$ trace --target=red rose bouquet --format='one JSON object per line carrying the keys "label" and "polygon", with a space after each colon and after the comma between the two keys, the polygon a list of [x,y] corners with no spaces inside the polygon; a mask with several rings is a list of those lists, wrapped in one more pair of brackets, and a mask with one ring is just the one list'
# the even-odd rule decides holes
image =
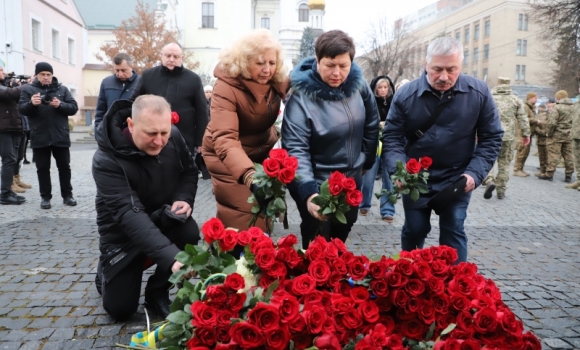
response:
{"label": "red rose bouquet", "polygon": [[383,195],[387,195],[389,200],[393,204],[395,204],[400,194],[410,194],[412,199],[416,202],[419,198],[420,194],[424,194],[428,193],[427,182],[430,174],[427,171],[432,164],[432,158],[425,156],[418,159],[412,158],[404,165],[401,161],[397,161],[397,172],[390,177],[393,184],[393,190],[391,191],[384,189],[379,193],[374,194],[379,200]]}
{"label": "red rose bouquet", "polygon": [[[502,300],[500,291],[493,281],[477,273],[478,267],[472,263],[453,264],[457,258],[456,250],[442,245],[401,253],[393,258],[382,257],[372,260],[366,256],[353,254],[338,238],[328,242],[322,237],[315,238],[306,251],[296,249],[297,239],[293,234],[283,237],[275,243],[258,228],[238,232],[225,229],[215,217],[202,226],[205,242],[203,246],[188,246],[175,257],[185,266],[170,278],[174,283],[192,269],[198,271],[202,279],[194,285],[186,279],[175,297],[166,323],[162,326],[159,347],[174,350],[191,349],[256,349],[401,350],[492,349],[541,350],[541,343],[531,332],[524,333],[524,326]],[[236,243],[244,246],[245,255],[237,261],[226,251]]]}
{"label": "red rose bouquet", "polygon": [[171,114],[171,124],[176,124],[178,123],[180,119],[178,113],[174,111],[172,111]]}
{"label": "red rose bouquet", "polygon": [[356,181],[352,178],[348,178],[343,174],[335,170],[330,176],[329,179],[323,182],[320,190],[320,194],[312,199],[312,202],[320,207],[319,214],[329,216],[335,219],[341,223],[346,224],[346,218],[344,214],[352,207],[358,207],[362,201],[362,193],[357,189]]}
{"label": "red rose bouquet", "polygon": [[255,168],[256,172],[252,182],[258,186],[258,195],[264,198],[267,203],[265,206],[261,206],[253,193],[248,199],[248,203],[253,203],[252,212],[254,215],[250,222],[249,226],[253,226],[260,214],[263,214],[269,229],[270,235],[273,231],[273,219],[277,217],[285,215],[286,209],[285,197],[286,191],[286,186],[296,178],[296,171],[298,167],[297,157],[289,156],[286,150],[282,149],[272,149],[269,154],[269,158],[265,159],[262,164],[255,164]]}

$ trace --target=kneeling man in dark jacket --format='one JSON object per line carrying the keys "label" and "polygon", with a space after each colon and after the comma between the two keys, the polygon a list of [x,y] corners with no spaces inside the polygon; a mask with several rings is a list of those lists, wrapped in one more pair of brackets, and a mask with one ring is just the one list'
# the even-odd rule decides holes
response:
{"label": "kneeling man in dark jacket", "polygon": [[157,264],[155,272],[148,280],[145,290],[145,305],[165,318],[170,311],[169,289],[171,285],[168,280],[172,273],[178,271],[182,265],[174,259],[186,244],[197,244],[199,237],[199,229],[191,214],[197,189],[198,172],[184,140],[177,128],[171,125],[171,108],[162,96],[144,95],[137,98],[134,103],[124,100],[116,101],[105,116],[96,136],[99,147],[94,156],[92,170],[97,190],[96,199],[97,221],[100,238],[100,256],[96,280],[97,288],[102,295],[104,309],[116,320],[128,319],[137,309],[141,291],[142,271],[152,263]]}

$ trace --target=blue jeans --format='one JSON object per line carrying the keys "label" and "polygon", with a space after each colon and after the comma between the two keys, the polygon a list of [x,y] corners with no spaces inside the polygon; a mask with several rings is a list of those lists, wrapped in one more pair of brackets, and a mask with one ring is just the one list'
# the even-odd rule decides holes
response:
{"label": "blue jeans", "polygon": [[[362,180],[361,191],[363,195],[363,200],[358,208],[367,210],[371,209],[372,199],[374,196],[373,189],[376,176],[379,166],[381,166],[381,162],[380,157],[377,156],[376,160],[372,168],[365,173]],[[380,199],[380,213],[383,218],[389,216],[393,217],[395,214],[395,206],[389,202],[387,196],[383,195]],[[392,190],[392,184],[388,173],[384,167],[382,170],[382,189]]]}
{"label": "blue jeans", "polygon": [[[467,243],[468,239],[464,229],[464,222],[466,218],[466,212],[469,202],[471,193],[468,193],[456,201],[450,203],[439,216],[440,235],[439,240],[439,244],[449,246],[456,249],[458,254],[458,259],[456,263],[467,261]],[[431,208],[413,208],[405,203],[413,200],[404,196],[403,201],[405,212],[405,222],[402,229],[401,242],[403,251],[410,251],[417,248],[423,248],[426,236],[430,232],[431,228],[430,220],[431,212]]]}

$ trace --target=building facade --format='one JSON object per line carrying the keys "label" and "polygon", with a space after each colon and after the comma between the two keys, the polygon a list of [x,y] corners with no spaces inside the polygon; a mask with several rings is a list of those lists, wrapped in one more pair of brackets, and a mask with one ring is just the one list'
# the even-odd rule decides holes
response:
{"label": "building facade", "polygon": [[[84,52],[87,34],[83,20],[73,0],[12,0],[0,2],[0,44],[0,57],[6,64],[6,70],[17,74],[34,75],[35,65],[39,62],[48,62],[53,66],[54,76],[71,91],[72,96],[78,101],[79,108],[83,108],[84,100],[82,69],[84,62]],[[72,120],[77,121],[82,117],[80,111]]]}
{"label": "building facade", "polygon": [[409,55],[410,59],[417,63],[417,69],[410,78],[415,78],[423,74],[426,51],[429,42],[438,36],[451,36],[461,41],[464,47],[464,60],[461,72],[483,80],[491,87],[496,86],[498,77],[507,77],[511,79],[512,88],[518,95],[523,96],[530,91],[535,91],[546,96],[553,94],[553,90],[549,83],[550,62],[540,58],[543,44],[539,37],[542,28],[530,21],[529,14],[530,8],[527,0],[486,0],[472,1],[462,4],[446,1],[449,6],[442,6],[443,0],[438,2],[440,11],[444,14],[415,29],[410,32],[417,44]]}

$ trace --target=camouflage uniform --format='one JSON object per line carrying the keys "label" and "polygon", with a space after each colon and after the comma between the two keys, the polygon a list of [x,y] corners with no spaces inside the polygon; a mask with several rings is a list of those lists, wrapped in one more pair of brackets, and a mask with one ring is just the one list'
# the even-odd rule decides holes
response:
{"label": "camouflage uniform", "polygon": [[564,159],[565,165],[565,176],[570,178],[574,171],[574,162],[573,158],[571,130],[572,126],[572,116],[574,108],[572,100],[566,97],[558,100],[556,105],[552,109],[548,116],[547,131],[548,138],[547,141],[548,163],[545,175],[552,178],[561,155]]}
{"label": "camouflage uniform", "polygon": [[546,147],[547,137],[546,138],[547,126],[546,124],[547,120],[547,112],[540,112],[537,116],[537,121],[541,121],[544,123],[536,123],[534,128],[534,132],[537,136],[537,142],[536,140],[538,150],[538,154],[540,166],[540,172],[536,175],[545,174],[547,165],[547,151]]}
{"label": "camouflage uniform", "polygon": [[574,185],[578,186],[570,186],[570,188],[576,188],[580,191],[580,97],[575,104],[572,117],[572,122],[571,137],[573,140],[573,151],[575,162],[574,160],[576,171],[577,180]]}
{"label": "camouflage uniform", "polygon": [[494,181],[497,187],[498,196],[505,193],[509,176],[509,169],[510,163],[513,157],[514,142],[516,138],[516,120],[523,136],[530,136],[530,127],[522,101],[514,95],[513,95],[509,84],[502,84],[493,88],[491,92],[500,116],[502,127],[504,131],[500,153],[497,160],[498,168],[498,174],[494,179],[493,167],[482,184],[487,185],[490,181]]}
{"label": "camouflage uniform", "polygon": [[[523,171],[524,164],[527,159],[529,154],[532,141],[530,138],[530,143],[526,146],[524,146],[521,135],[518,131],[516,149],[517,150],[515,158],[514,169],[513,168],[514,173],[518,171]],[[529,103],[526,99],[524,102],[524,107],[527,114],[528,120],[531,128],[533,129],[536,124],[537,126],[537,120],[535,112],[535,107]]]}

